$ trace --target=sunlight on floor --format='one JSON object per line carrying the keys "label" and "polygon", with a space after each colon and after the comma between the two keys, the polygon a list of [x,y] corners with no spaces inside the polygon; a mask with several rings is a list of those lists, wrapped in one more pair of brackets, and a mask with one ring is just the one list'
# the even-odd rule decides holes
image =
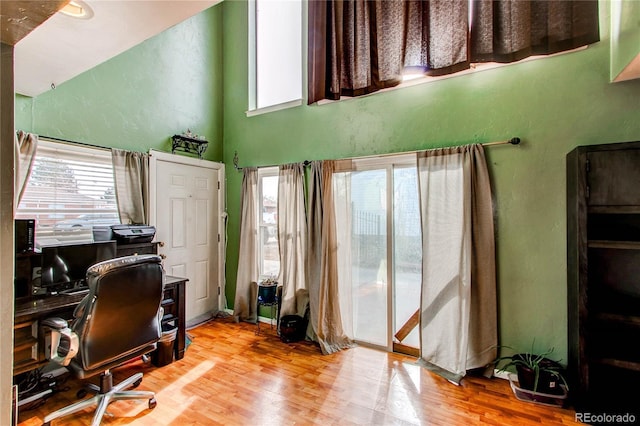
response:
{"label": "sunlight on floor", "polygon": [[[190,393],[181,391],[184,387],[190,385],[208,372],[215,366],[215,362],[211,361],[203,361],[171,384],[165,386],[162,390],[155,392],[158,403],[157,409],[161,407],[161,401],[164,399],[169,399],[182,406],[182,410],[180,411],[163,412],[163,424],[169,424],[185,411],[191,409],[191,405],[199,399],[199,397]],[[127,417],[136,416],[142,410],[146,409],[146,406],[139,405],[127,413]]]}

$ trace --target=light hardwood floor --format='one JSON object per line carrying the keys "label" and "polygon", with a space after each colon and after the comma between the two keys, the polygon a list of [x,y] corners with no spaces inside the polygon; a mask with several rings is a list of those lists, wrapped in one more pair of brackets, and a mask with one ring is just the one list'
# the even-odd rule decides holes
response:
{"label": "light hardwood floor", "polygon": [[[268,325],[261,325],[262,335],[255,335],[256,325],[244,323],[235,323],[229,318],[217,318],[188,332],[194,338],[183,359],[163,367],[135,362],[114,370],[115,383],[140,370],[145,375],[139,388],[156,392],[157,408],[149,410],[146,401],[116,401],[110,405],[103,424],[108,425],[321,425],[537,425],[576,424],[573,410],[540,405],[516,400],[507,381],[499,379],[465,378],[459,387],[416,365],[413,358],[360,347],[323,357],[316,345],[308,342],[284,344]],[[19,413],[19,424],[23,426],[41,425],[45,414],[74,401],[80,383],[70,379],[66,384],[70,390],[54,394],[43,406]],[[87,411],[56,421],[52,425],[89,425],[94,412]]]}

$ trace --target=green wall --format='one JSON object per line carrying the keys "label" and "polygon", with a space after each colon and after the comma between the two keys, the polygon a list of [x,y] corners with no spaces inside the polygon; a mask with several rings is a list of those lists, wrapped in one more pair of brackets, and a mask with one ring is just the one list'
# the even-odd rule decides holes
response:
{"label": "green wall", "polygon": [[204,158],[216,161],[222,161],[223,116],[222,107],[223,88],[222,69],[222,5],[216,5],[82,74],[34,98],[16,96],[16,128],[38,134],[99,145],[147,152],[151,148],[163,151],[171,151],[170,136],[190,130],[196,134],[205,136],[210,143]]}
{"label": "green wall", "polygon": [[[329,159],[507,139],[517,135],[524,141],[520,147],[498,146],[487,149],[495,199],[499,301],[500,343],[529,349],[533,338],[541,348],[554,347],[556,358],[567,359],[565,156],[574,146],[640,140],[640,80],[609,84],[609,3],[601,5],[602,41],[582,51],[518,64],[352,100],[323,105],[304,106],[247,118],[247,7],[244,1],[224,2],[223,31],[223,63],[225,81],[224,114],[224,162],[231,165],[234,151],[238,152],[240,166],[256,166],[319,159]],[[227,167],[228,217],[227,298],[232,305],[237,268],[241,180],[241,173]]]}

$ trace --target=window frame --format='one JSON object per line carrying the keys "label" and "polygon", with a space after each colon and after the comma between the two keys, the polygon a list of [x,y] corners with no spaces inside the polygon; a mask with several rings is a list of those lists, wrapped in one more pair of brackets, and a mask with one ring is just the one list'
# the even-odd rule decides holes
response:
{"label": "window frame", "polygon": [[[306,58],[307,54],[308,27],[307,20],[307,2],[302,0],[295,0],[299,2],[300,6],[300,65],[301,81],[300,94],[299,98],[281,103],[266,106],[262,107],[258,107],[258,97],[259,93],[258,80],[257,33],[256,29],[258,24],[257,11],[257,2],[266,0],[248,0],[248,108],[245,113],[247,117],[250,117],[303,105],[306,101],[307,75],[307,62]],[[276,1],[291,2],[292,0],[274,0]]]}
{"label": "window frame", "polygon": [[[34,155],[32,172],[27,180],[24,195],[20,203],[15,207],[15,219],[36,219],[36,230],[35,235],[36,247],[69,243],[77,243],[93,241],[93,226],[108,226],[110,217],[115,215],[113,224],[120,223],[115,190],[115,178],[109,149],[55,140],[41,137]],[[90,206],[78,204],[79,200],[72,200],[79,197],[75,195],[67,202],[59,197],[70,193],[64,191],[64,187],[60,190],[55,189],[53,197],[37,196],[37,192],[32,194],[30,185],[33,181],[35,169],[42,164],[62,164],[73,170],[77,194],[87,198],[87,204],[94,204]],[[105,192],[112,187],[113,195],[100,204],[97,199],[89,200],[97,195],[90,195],[90,188],[96,187],[96,182],[108,177],[109,170],[111,182],[106,181]],[[82,226],[82,216],[93,215],[96,223],[87,220],[87,226]],[[76,218],[80,226],[61,224],[66,221],[72,222]],[[84,168],[86,183],[83,185],[83,164],[90,164]],[[102,174],[94,175],[94,170],[100,170]],[[43,216],[50,220],[43,224]],[[74,169],[74,162],[81,167]],[[56,180],[48,182],[55,186]],[[22,205],[30,202],[35,204],[29,205]],[[81,192],[82,186],[87,189]],[[99,221],[104,218],[104,223]]]}

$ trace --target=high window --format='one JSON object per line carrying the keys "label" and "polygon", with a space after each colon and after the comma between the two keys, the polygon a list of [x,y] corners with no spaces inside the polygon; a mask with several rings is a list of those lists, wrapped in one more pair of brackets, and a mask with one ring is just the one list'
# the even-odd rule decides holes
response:
{"label": "high window", "polygon": [[27,182],[24,194],[16,212],[16,219],[36,219],[36,245],[40,246],[70,242],[93,241],[93,227],[99,225],[109,225],[120,223],[116,202],[113,169],[109,150],[53,142],[40,138],[31,173]]}
{"label": "high window", "polygon": [[302,28],[303,9],[301,0],[249,0],[249,106],[248,115],[252,115],[297,105],[301,105],[303,88],[302,75],[302,41],[303,37]]}
{"label": "high window", "polygon": [[280,267],[278,239],[277,234],[277,215],[278,193],[278,167],[271,167],[269,168],[260,168],[258,175],[259,196],[257,201],[258,203],[258,228],[259,234],[258,238],[259,252],[259,275],[262,277],[278,277]]}

